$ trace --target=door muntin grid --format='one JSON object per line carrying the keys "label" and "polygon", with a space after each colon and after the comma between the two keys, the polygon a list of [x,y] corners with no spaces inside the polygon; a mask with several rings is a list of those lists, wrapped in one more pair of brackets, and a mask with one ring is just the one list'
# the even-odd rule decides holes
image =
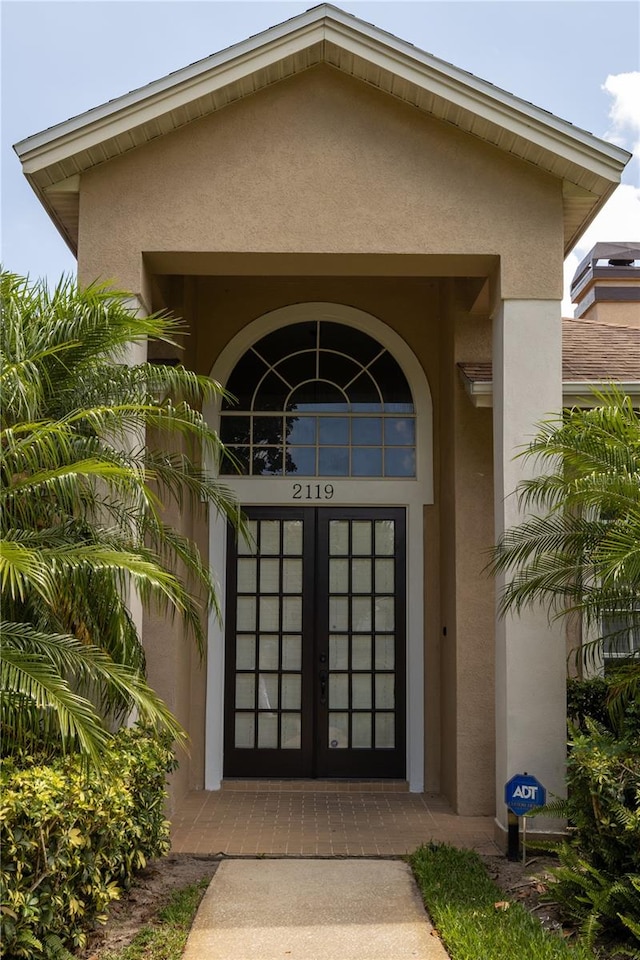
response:
{"label": "door muntin grid", "polygon": [[262,338],[242,357],[230,375],[226,388],[238,401],[224,400],[221,413],[220,434],[228,454],[221,464],[221,473],[240,473],[257,476],[411,478],[416,476],[416,437],[414,407],[410,387],[398,363],[384,347],[366,333],[334,322],[319,321],[289,325]]}
{"label": "door muntin grid", "polygon": [[227,658],[225,748],[225,776],[348,777],[404,777],[404,669],[405,643],[404,510],[397,508],[288,508],[248,507],[251,541],[230,548],[227,605]]}
{"label": "door muntin grid", "polygon": [[328,721],[327,744],[330,749],[374,750],[393,750],[397,747],[395,730],[396,700],[395,644],[396,634],[396,521],[392,519],[330,519],[328,538],[329,551],[328,636]]}
{"label": "door muntin grid", "polygon": [[300,750],[302,725],[303,543],[303,519],[262,518],[248,520],[250,540],[238,543],[236,577],[234,718],[233,746],[238,750],[251,749]]}

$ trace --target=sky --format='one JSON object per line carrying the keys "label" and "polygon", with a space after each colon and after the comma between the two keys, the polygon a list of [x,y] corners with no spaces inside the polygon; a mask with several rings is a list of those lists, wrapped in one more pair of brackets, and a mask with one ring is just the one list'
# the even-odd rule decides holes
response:
{"label": "sky", "polygon": [[[75,273],[75,260],[22,175],[13,143],[145,84],[313,7],[313,1],[193,0],[4,0],[0,3],[1,63],[1,188],[0,255],[4,268],[55,284],[63,273]],[[335,5],[592,133],[634,152],[620,187],[565,262],[565,278],[568,284],[580,260],[597,241],[640,242],[640,3],[636,0],[377,0],[334,0]],[[571,303],[565,295],[563,315],[572,315]]]}

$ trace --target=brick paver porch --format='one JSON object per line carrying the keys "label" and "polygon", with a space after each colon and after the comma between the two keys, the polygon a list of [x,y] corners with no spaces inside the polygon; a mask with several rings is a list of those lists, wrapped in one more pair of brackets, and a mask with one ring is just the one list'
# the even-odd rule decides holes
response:
{"label": "brick paver porch", "polygon": [[494,826],[492,817],[461,817],[454,814],[446,801],[436,795],[408,793],[404,784],[392,782],[348,783],[337,781],[232,781],[223,783],[223,789],[215,792],[193,791],[177,803],[172,818],[173,852],[203,855],[255,856],[260,855],[303,856],[386,856],[402,855],[431,840],[474,849],[485,854],[501,854],[494,840]]}

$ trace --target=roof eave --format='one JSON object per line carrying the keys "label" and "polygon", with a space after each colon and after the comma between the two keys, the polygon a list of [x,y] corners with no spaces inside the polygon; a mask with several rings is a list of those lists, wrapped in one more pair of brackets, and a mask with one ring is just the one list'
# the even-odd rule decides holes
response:
{"label": "roof eave", "polygon": [[71,234],[65,222],[47,196],[46,192],[36,183],[31,175],[25,174],[26,178],[48,216],[75,258],[77,258],[78,250],[78,240],[77,236]]}
{"label": "roof eave", "polygon": [[[595,406],[598,402],[594,396],[594,391],[602,392],[612,385],[612,380],[574,381],[563,381],[563,405],[589,407]],[[489,380],[472,380],[461,370],[461,376],[465,390],[475,408],[493,408],[493,382]],[[640,380],[633,381],[615,381],[615,385],[621,392],[640,402]]]}

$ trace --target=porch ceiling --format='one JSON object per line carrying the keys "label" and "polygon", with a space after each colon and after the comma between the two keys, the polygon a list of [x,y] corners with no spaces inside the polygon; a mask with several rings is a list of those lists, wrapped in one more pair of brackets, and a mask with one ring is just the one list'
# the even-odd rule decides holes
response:
{"label": "porch ceiling", "polygon": [[79,192],[79,174],[280,81],[323,63],[408,103],[428,115],[452,125],[560,179],[563,185],[565,247],[568,251],[615,188],[630,154],[479,78],[437,58],[329,4],[323,4],[214,55],[26,139],[15,146],[26,176],[72,250],[76,253]]}

